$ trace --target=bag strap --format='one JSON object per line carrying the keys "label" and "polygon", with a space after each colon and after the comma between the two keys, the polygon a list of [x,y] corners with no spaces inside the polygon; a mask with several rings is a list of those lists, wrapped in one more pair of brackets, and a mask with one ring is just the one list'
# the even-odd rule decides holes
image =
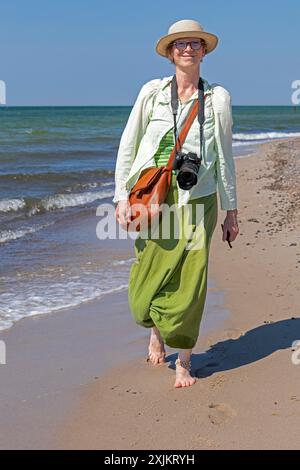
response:
{"label": "bag strap", "polygon": [[[167,170],[172,170],[173,168],[173,164],[175,156],[175,149],[181,148],[189,131],[192,124],[195,118],[198,114],[199,104],[199,100],[197,99],[194,104],[190,113],[186,121],[184,126],[181,131],[179,136],[178,136],[176,144],[173,149],[170,156],[167,164],[166,167]],[[204,95],[204,100],[206,96],[207,95]]]}

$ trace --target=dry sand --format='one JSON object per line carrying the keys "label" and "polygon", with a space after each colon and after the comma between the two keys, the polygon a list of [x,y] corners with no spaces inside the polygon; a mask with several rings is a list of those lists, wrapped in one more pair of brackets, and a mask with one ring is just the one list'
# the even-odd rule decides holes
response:
{"label": "dry sand", "polygon": [[111,370],[93,383],[88,384],[77,397],[76,405],[59,431],[57,444],[59,448],[96,449],[296,449],[300,447],[299,425],[300,421],[300,366],[292,363],[292,342],[300,339],[300,196],[300,138],[263,144],[257,155],[237,160],[238,201],[240,233],[231,250],[226,242],[222,242],[220,226],[227,212],[219,210],[219,219],[212,243],[209,274],[216,282],[218,288],[226,292],[225,303],[231,314],[226,320],[223,328],[200,337],[192,360],[193,370],[198,379],[197,384],[188,388],[174,389],[174,352],[167,357],[167,363],[159,366],[147,364],[144,357],[129,361]]}

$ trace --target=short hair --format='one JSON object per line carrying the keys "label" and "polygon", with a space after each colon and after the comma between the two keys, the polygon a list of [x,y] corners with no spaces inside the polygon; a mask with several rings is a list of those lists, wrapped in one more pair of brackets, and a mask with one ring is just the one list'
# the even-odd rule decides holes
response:
{"label": "short hair", "polygon": [[[201,38],[200,37],[201,44],[204,49],[205,54],[207,54],[207,45],[205,40]],[[172,42],[168,44],[167,49],[167,56],[169,56],[169,52],[170,54],[172,48],[175,41],[172,41]],[[174,62],[171,58],[170,61],[171,63],[175,63]]]}

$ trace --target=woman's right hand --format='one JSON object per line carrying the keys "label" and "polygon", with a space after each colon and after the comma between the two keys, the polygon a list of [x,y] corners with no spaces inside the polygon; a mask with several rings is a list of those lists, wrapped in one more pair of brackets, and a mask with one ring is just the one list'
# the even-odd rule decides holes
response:
{"label": "woman's right hand", "polygon": [[131,207],[128,199],[124,200],[122,200],[118,201],[117,206],[115,211],[115,215],[117,220],[120,225],[127,226],[127,223],[131,221]]}

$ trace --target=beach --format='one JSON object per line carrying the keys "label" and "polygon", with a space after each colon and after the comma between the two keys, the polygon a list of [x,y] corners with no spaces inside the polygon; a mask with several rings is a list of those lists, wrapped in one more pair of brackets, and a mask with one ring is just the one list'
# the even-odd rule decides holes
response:
{"label": "beach", "polygon": [[[126,289],[61,311],[22,319],[11,328],[0,332],[0,340],[5,340],[8,364],[0,366],[2,388],[0,448],[69,449],[277,449],[297,449],[300,444],[298,433],[300,414],[300,366],[297,362],[297,346],[292,346],[293,342],[300,339],[300,236],[300,169],[300,138],[275,141],[262,144],[253,156],[236,158],[238,193],[238,217],[240,232],[231,250],[221,239],[221,228],[226,212],[219,209],[218,223],[212,241],[209,265],[210,288],[206,316],[213,312],[213,325],[202,331],[192,357],[193,372],[198,379],[194,387],[174,389],[176,350],[169,348],[165,364],[157,366],[146,363],[148,332],[134,324],[128,308]],[[217,293],[221,293],[222,305],[215,305]],[[127,258],[133,257],[130,246],[126,246]]]}

